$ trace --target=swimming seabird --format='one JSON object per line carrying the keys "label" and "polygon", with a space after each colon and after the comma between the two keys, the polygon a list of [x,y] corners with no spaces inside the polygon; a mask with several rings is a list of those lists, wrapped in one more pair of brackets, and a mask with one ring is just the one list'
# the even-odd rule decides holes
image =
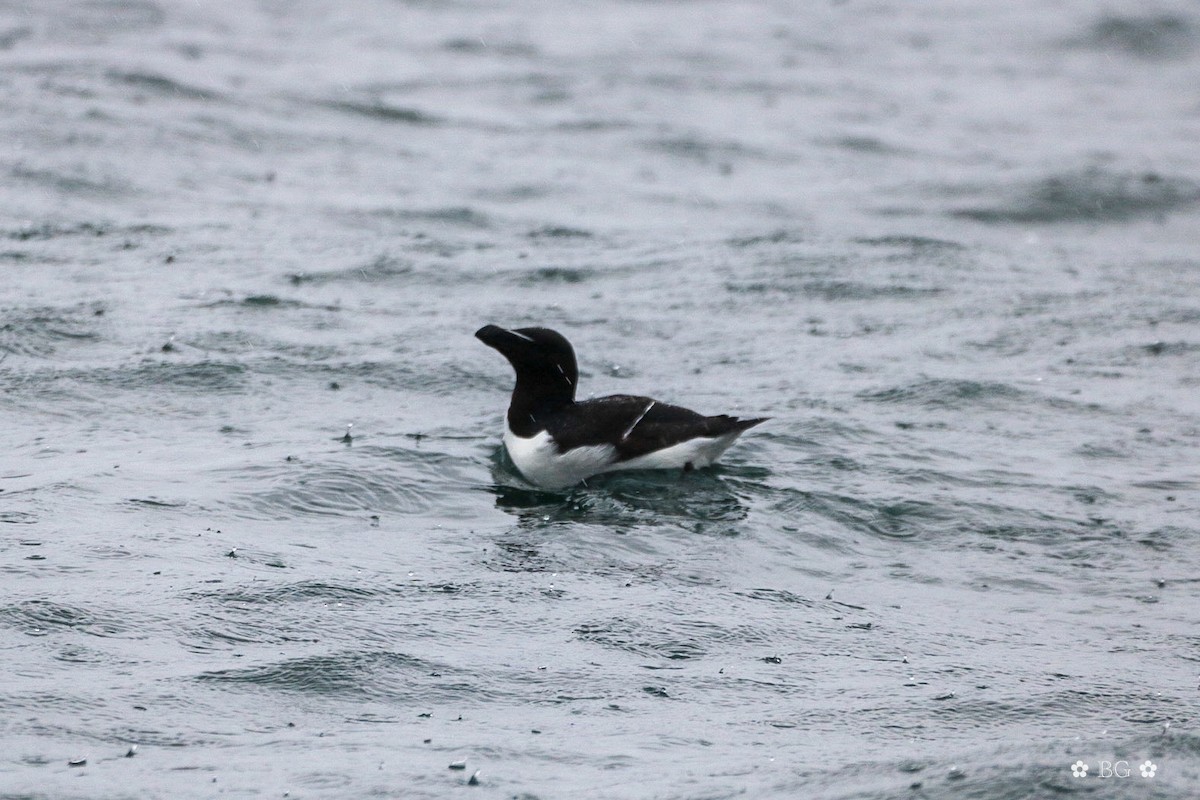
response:
{"label": "swimming seabird", "polygon": [[690,410],[641,396],[615,395],[577,402],[578,369],[573,347],[563,335],[549,328],[531,327],[510,330],[486,324],[474,336],[506,357],[516,372],[516,381],[506,418],[504,443],[511,460],[523,477],[542,488],[557,489],[574,485],[594,475],[619,470],[644,469],[695,469],[711,465],[743,432],[768,418],[741,419],[727,415],[705,416]]}

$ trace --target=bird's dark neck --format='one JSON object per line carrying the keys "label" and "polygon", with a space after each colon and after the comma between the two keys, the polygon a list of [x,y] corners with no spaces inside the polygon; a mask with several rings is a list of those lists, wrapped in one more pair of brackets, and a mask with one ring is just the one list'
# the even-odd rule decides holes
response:
{"label": "bird's dark neck", "polygon": [[570,381],[562,379],[555,380],[545,376],[536,377],[518,376],[507,414],[508,427],[516,435],[526,438],[534,435],[545,427],[544,421],[545,417],[573,404],[574,400],[574,387]]}

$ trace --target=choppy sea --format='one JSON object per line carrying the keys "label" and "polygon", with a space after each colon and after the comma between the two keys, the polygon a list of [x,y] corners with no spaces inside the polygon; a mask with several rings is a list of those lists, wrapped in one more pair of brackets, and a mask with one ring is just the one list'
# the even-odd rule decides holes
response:
{"label": "choppy sea", "polygon": [[[1200,780],[1200,6],[1190,1],[946,0],[496,2],[489,0],[3,0],[0,4],[0,798],[814,798],[822,800],[1196,797]],[[643,393],[705,412],[771,416],[708,471],[614,475],[559,494],[525,486],[502,455],[501,426],[512,379],[509,365],[471,336],[481,324],[553,326],[571,338],[580,357],[582,394]]]}

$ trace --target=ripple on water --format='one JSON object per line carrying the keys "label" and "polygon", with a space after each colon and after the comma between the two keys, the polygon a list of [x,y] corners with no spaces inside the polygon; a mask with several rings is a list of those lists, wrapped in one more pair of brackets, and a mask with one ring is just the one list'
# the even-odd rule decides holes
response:
{"label": "ripple on water", "polygon": [[239,299],[227,298],[206,303],[201,307],[208,308],[237,307],[251,309],[276,310],[294,310],[318,308],[328,311],[335,311],[340,310],[335,306],[315,306],[293,299],[285,298],[272,294],[250,294]]}
{"label": "ripple on water", "polygon": [[362,282],[374,284],[406,280],[414,274],[415,264],[412,260],[385,253],[377,256],[364,264],[341,269],[312,272],[301,272],[288,274],[287,279],[294,285],[312,284],[319,285]]}
{"label": "ripple on water", "polygon": [[[857,534],[866,534],[875,539],[955,542],[957,547],[990,549],[999,544],[1034,544],[1046,549],[1040,552],[1051,557],[1065,559],[1082,558],[1091,543],[1125,539],[1121,528],[1095,522],[1075,506],[1077,517],[1062,511],[1062,502],[1056,497],[1045,498],[1053,510],[1042,510],[1032,504],[1030,492],[1040,487],[1013,479],[990,482],[988,478],[994,472],[986,472],[981,478],[959,481],[991,495],[1008,490],[1014,503],[1007,505],[990,500],[924,500],[902,495],[874,496],[867,492],[853,495],[821,492],[780,491],[771,512],[788,517],[795,529],[803,530],[806,544],[835,552],[854,552]],[[907,485],[900,472],[889,477],[889,486],[896,488]]]}
{"label": "ripple on water", "polygon": [[56,38],[65,35],[69,40],[77,37],[100,41],[113,34],[142,33],[162,26],[167,17],[161,7],[150,0],[92,0],[92,2],[69,4],[57,10],[51,17],[50,34]]}
{"label": "ripple on water", "polygon": [[46,636],[69,631],[77,631],[90,635],[104,638],[132,636],[137,639],[140,622],[126,620],[113,615],[46,600],[25,600],[0,607],[0,625],[14,629],[31,636]]}
{"label": "ripple on water", "polygon": [[915,253],[953,251],[958,253],[970,249],[965,245],[955,241],[911,234],[895,234],[886,236],[856,238],[854,242],[874,247],[902,249]]}
{"label": "ripple on water", "polygon": [[74,237],[102,237],[110,235],[137,238],[143,236],[161,236],[175,232],[171,227],[154,224],[142,224],[122,226],[116,226],[106,223],[90,222],[68,223],[42,222],[27,224],[17,228],[4,230],[0,236],[22,242],[31,241],[43,241]]}
{"label": "ripple on water", "polygon": [[141,96],[147,94],[168,98],[198,101],[213,101],[222,99],[221,95],[214,91],[192,86],[158,74],[134,71],[128,72],[113,70],[107,73],[108,79],[115,84],[132,89]]}
{"label": "ripple on water", "polygon": [[962,409],[999,403],[1029,402],[1033,399],[1029,393],[1009,384],[993,381],[978,381],[966,379],[927,379],[905,385],[879,390],[865,391],[858,394],[859,399],[885,404],[912,405],[925,407]]}
{"label": "ripple on water", "polygon": [[247,383],[247,368],[241,364],[206,360],[194,362],[148,361],[125,367],[103,367],[86,370],[64,370],[47,377],[49,382],[72,381],[88,385],[131,391],[154,390],[170,390],[188,394],[236,394],[245,390]]}
{"label": "ripple on water", "polygon": [[590,231],[580,228],[561,225],[547,225],[527,231],[526,236],[531,239],[553,239],[584,240],[593,238],[594,234]]}
{"label": "ripple on water", "polygon": [[646,471],[607,474],[588,479],[586,485],[561,492],[551,492],[514,484],[515,478],[498,454],[493,463],[494,484],[491,488],[498,506],[515,514],[526,524],[540,526],[550,523],[565,523],[604,527],[620,531],[628,531],[643,525],[675,525],[696,533],[737,536],[739,524],[749,516],[749,509],[725,475],[737,474],[735,468],[719,466],[690,473]]}
{"label": "ripple on water", "polygon": [[319,101],[316,105],[335,111],[380,122],[429,127],[441,125],[443,121],[440,117],[420,109],[408,106],[398,106],[378,99],[368,100],[333,100]]}
{"label": "ripple on water", "polygon": [[44,169],[32,168],[21,165],[11,168],[8,173],[14,178],[43,188],[57,194],[72,195],[89,195],[98,200],[135,194],[135,187],[126,178],[98,172],[99,167],[78,164],[66,169]]}
{"label": "ripple on water", "polygon": [[[443,665],[402,653],[365,650],[354,650],[288,659],[244,668],[204,672],[196,676],[200,681],[237,688],[256,688],[273,691],[295,692],[321,696],[345,696],[405,702],[427,701],[441,693],[439,689],[447,684],[442,677],[447,668]],[[456,686],[449,690],[450,697],[461,701],[462,695]]]}
{"label": "ripple on water", "polygon": [[340,460],[329,460],[317,463],[295,460],[239,469],[226,473],[239,490],[226,502],[230,508],[243,518],[267,520],[292,518],[297,515],[360,517],[365,514],[384,515],[410,515],[428,511],[445,486],[436,482],[434,474],[423,474],[434,469],[426,458],[409,458],[404,464],[357,460],[358,454],[369,454],[367,447]]}
{"label": "ripple on water", "polygon": [[800,231],[785,229],[777,229],[765,233],[744,235],[728,238],[725,243],[730,247],[736,249],[749,249],[772,245],[789,245],[804,242],[804,237]]}
{"label": "ripple on water", "polygon": [[954,216],[990,223],[1116,222],[1162,215],[1200,203],[1200,183],[1184,178],[1165,176],[1156,172],[1116,172],[1100,167],[1092,167],[1080,171],[1046,177],[1017,188],[1009,202],[998,206],[959,209],[952,212]]}
{"label": "ripple on water", "polygon": [[243,517],[253,519],[288,519],[298,515],[354,517],[370,513],[390,513],[397,516],[426,511],[431,507],[431,496],[414,481],[380,469],[378,473],[342,464],[284,463],[249,469],[239,469],[233,479],[241,485],[251,481],[264,487],[240,494],[229,500],[229,506]]}
{"label": "ripple on water", "polygon": [[29,357],[46,358],[58,354],[63,348],[76,348],[101,341],[101,319],[105,312],[103,306],[98,304],[87,304],[66,308],[51,307],[8,309],[3,312],[3,322],[0,326],[0,351]]}
{"label": "ripple on water", "polygon": [[245,587],[195,592],[192,597],[199,600],[214,601],[224,605],[246,606],[256,614],[261,613],[261,606],[283,603],[308,602],[337,602],[368,599],[380,597],[382,593],[376,589],[312,580],[302,581],[264,587]]}
{"label": "ripple on water", "polygon": [[600,273],[593,269],[573,267],[543,267],[513,275],[516,281],[520,286],[532,287],[549,284],[577,284],[586,282],[595,278]]}
{"label": "ripple on water", "polygon": [[770,588],[752,588],[735,592],[739,596],[754,600],[758,600],[781,604],[786,606],[797,605],[808,607],[814,607],[816,602],[784,589]]}
{"label": "ripple on water", "polygon": [[423,222],[456,228],[477,229],[485,229],[493,227],[493,222],[485,213],[468,206],[451,206],[447,207],[417,208],[388,207],[371,210],[367,214],[382,219],[402,221],[410,223]]}
{"label": "ripple on water", "polygon": [[1128,686],[1089,679],[1085,682],[1082,678],[1060,673],[1047,674],[1043,680],[1063,684],[1042,689],[1032,685],[1019,696],[974,696],[954,697],[938,703],[936,712],[946,726],[964,729],[994,728],[999,730],[1010,729],[1021,722],[1042,725],[1058,720],[1071,725],[1081,716],[1113,717],[1132,722],[1162,723],[1177,713],[1182,698],[1171,693],[1132,693]]}
{"label": "ripple on water", "polygon": [[644,657],[674,661],[690,660],[705,657],[714,647],[758,645],[769,641],[769,636],[748,626],[726,627],[707,620],[674,619],[666,625],[625,618],[614,618],[608,620],[580,625],[575,630],[576,636],[581,640]]}
{"label": "ripple on water", "polygon": [[186,632],[187,647],[194,652],[202,653],[225,650],[247,644],[315,643],[335,635],[331,628],[344,636],[349,620],[344,613],[356,606],[377,601],[392,594],[383,589],[313,580],[263,585],[256,584],[237,587],[194,591],[187,596],[198,608]]}
{"label": "ripple on water", "polygon": [[1105,14],[1093,24],[1087,34],[1076,43],[1101,50],[1122,52],[1142,59],[1164,59],[1186,56],[1200,43],[1200,32],[1195,24],[1185,16],[1173,13],[1150,13],[1143,15],[1125,15]]}
{"label": "ripple on water", "polygon": [[691,135],[683,135],[673,137],[657,138],[644,142],[643,147],[649,151],[663,153],[681,159],[706,165],[715,162],[726,163],[733,160],[744,161],[750,160],[771,163],[781,163],[791,160],[790,156],[782,152],[771,152],[734,140],[718,140]]}
{"label": "ripple on water", "polygon": [[190,651],[201,654],[224,651],[248,645],[274,645],[303,642],[314,643],[318,641],[313,635],[311,624],[290,621],[279,618],[275,613],[266,617],[224,609],[225,613],[198,612],[194,622],[188,625],[184,631],[186,646]]}
{"label": "ripple on water", "polygon": [[[938,533],[956,529],[962,522],[955,509],[937,503],[903,498],[882,499],[873,501],[862,497],[813,492],[798,495],[778,507],[793,514],[804,512],[845,527],[852,533],[866,533],[878,538],[893,539],[927,538]],[[824,536],[815,540],[827,549],[844,550],[848,545],[837,537]],[[801,516],[798,524],[804,522]]]}
{"label": "ripple on water", "polygon": [[886,299],[909,300],[920,300],[941,294],[944,290],[939,287],[925,287],[902,284],[889,284],[881,285],[850,281],[829,281],[797,280],[785,278],[776,278],[769,280],[757,280],[726,283],[726,289],[735,294],[772,294],[795,295],[831,302],[852,301],[866,301]]}
{"label": "ripple on water", "polygon": [[249,365],[253,373],[306,375],[305,367],[312,366],[321,369],[343,353],[342,349],[334,345],[311,343],[294,343],[282,341],[246,330],[214,330],[190,335],[184,345],[212,354],[238,357],[238,362]]}

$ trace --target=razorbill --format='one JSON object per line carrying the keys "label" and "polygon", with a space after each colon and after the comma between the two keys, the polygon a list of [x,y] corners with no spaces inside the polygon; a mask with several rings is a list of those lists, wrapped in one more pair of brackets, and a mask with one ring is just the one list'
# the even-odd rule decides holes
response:
{"label": "razorbill", "polygon": [[691,469],[709,466],[744,432],[767,418],[740,419],[729,415],[705,416],[690,410],[641,396],[617,395],[575,402],[578,374],[575,352],[566,338],[552,329],[537,327],[509,330],[489,324],[477,331],[474,336],[506,357],[516,372],[516,382],[507,414],[504,444],[513,463],[526,479],[539,486],[552,489],[568,487],[599,473],[632,469]]}

